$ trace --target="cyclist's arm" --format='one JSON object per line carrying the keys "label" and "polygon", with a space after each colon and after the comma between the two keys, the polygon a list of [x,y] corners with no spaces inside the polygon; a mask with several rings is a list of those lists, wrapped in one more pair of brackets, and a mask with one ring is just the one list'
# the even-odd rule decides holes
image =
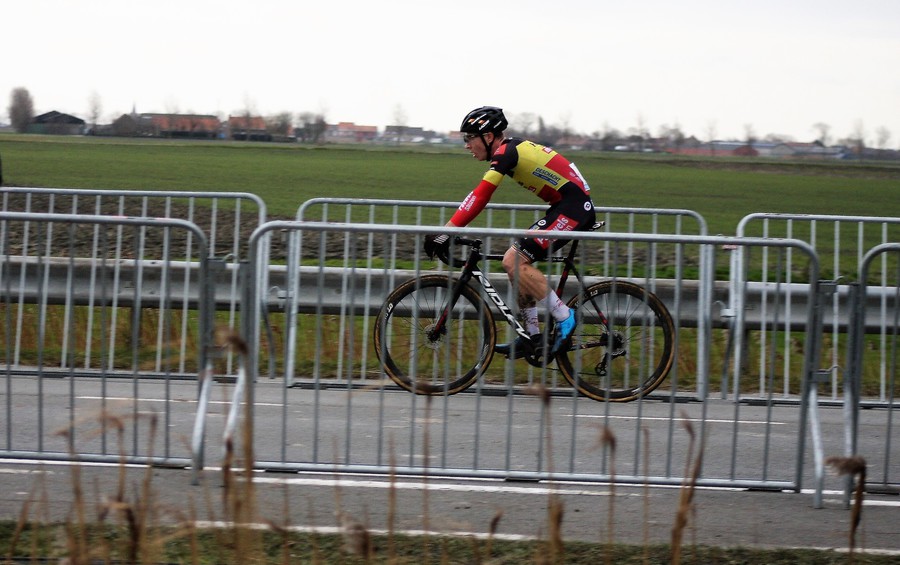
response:
{"label": "cyclist's arm", "polygon": [[466,198],[460,205],[458,209],[451,218],[447,225],[453,227],[463,227],[467,225],[483,210],[491,198],[498,185],[487,180],[482,180],[479,184]]}

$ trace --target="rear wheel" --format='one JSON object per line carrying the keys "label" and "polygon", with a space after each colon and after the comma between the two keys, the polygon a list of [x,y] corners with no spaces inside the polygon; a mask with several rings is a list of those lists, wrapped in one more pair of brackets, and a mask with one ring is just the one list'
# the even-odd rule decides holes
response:
{"label": "rear wheel", "polygon": [[[387,375],[402,388],[420,394],[454,394],[472,385],[483,374],[492,359],[495,340],[494,320],[491,310],[478,293],[468,285],[463,286],[459,297],[452,309],[448,311],[454,281],[444,275],[426,275],[401,284],[389,295],[376,319],[374,337],[376,353]],[[446,311],[447,315],[440,329],[437,324]]]}
{"label": "rear wheel", "polygon": [[590,287],[570,301],[568,306],[576,311],[578,323],[568,349],[557,354],[557,363],[564,377],[581,393],[596,400],[623,402],[633,401],[656,389],[667,376],[674,360],[674,323],[665,305],[654,295],[638,285],[623,281],[605,281]]}

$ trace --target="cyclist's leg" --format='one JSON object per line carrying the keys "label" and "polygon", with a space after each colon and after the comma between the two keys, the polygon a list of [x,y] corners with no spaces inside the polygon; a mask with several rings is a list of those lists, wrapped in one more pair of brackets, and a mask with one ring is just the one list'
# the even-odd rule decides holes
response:
{"label": "cyclist's leg", "polygon": [[495,346],[495,352],[511,358],[521,358],[530,353],[540,342],[540,330],[537,317],[537,298],[543,294],[543,289],[546,285],[546,279],[540,271],[531,265],[532,259],[516,250],[514,245],[508,249],[504,256],[502,264],[512,285],[516,285],[518,293],[517,300],[520,317],[526,330],[532,337],[530,341],[521,336],[517,336],[513,342]]}
{"label": "cyclist's leg", "polygon": [[[546,259],[549,253],[567,244],[569,239],[521,238],[504,254],[503,265],[511,282],[518,285],[520,304],[527,301],[535,301],[549,311],[555,322],[554,334],[555,338],[551,348],[552,352],[556,352],[570,336],[575,327],[574,314],[556,294],[543,272],[532,264],[537,260]],[[552,207],[544,217],[533,225],[531,229],[549,231],[571,231],[579,225],[578,221],[563,214],[558,207]]]}

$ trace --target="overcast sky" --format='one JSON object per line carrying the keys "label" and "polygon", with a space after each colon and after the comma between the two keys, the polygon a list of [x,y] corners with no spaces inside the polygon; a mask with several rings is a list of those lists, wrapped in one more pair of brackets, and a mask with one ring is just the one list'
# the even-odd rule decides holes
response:
{"label": "overcast sky", "polygon": [[758,138],[770,133],[790,135],[800,142],[816,138],[815,123],[829,124],[832,140],[852,135],[861,128],[872,146],[881,127],[890,131],[889,147],[900,147],[900,0],[640,0],[519,0],[512,2],[457,0],[22,0],[4,2],[0,24],[0,121],[6,122],[11,89],[24,86],[32,95],[36,113],[56,110],[88,118],[91,96],[99,96],[104,122],[130,111],[216,114],[302,112],[323,113],[329,122],[346,121],[383,127],[403,116],[407,125],[442,131],[456,129],[467,110],[485,104],[501,106],[512,116],[529,112],[586,134],[613,127],[626,132],[642,123],[654,135],[666,124],[702,138],[745,138],[748,125]]}

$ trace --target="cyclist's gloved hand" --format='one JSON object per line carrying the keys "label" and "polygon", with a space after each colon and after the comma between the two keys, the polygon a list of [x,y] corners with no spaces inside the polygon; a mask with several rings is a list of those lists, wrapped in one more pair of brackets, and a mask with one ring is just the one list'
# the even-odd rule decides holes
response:
{"label": "cyclist's gloved hand", "polygon": [[424,246],[424,250],[426,254],[430,259],[434,259],[436,255],[439,257],[448,255],[450,243],[450,236],[446,234],[430,234],[425,236]]}

